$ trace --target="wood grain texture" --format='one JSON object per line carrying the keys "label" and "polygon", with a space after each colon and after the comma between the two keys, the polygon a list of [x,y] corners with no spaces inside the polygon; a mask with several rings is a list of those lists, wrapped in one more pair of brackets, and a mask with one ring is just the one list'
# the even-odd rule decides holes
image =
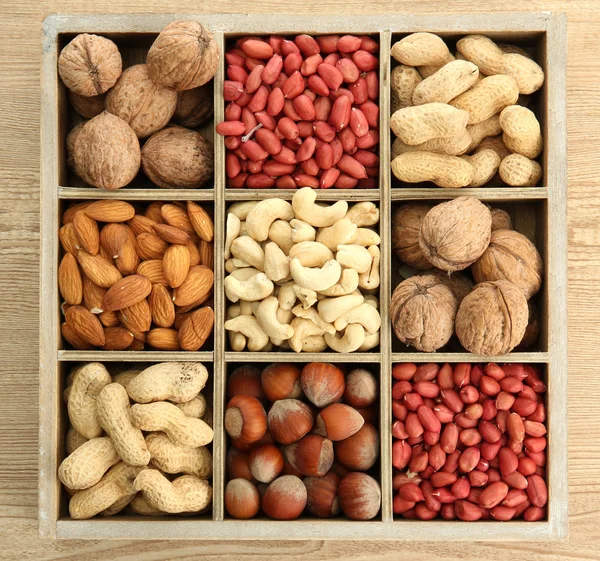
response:
{"label": "wood grain texture", "polygon": [[[0,31],[0,171],[3,220],[0,241],[0,279],[3,290],[0,313],[3,336],[0,340],[0,422],[3,428],[0,444],[0,536],[3,559],[198,559],[227,559],[243,554],[249,559],[277,558],[320,559],[396,559],[401,551],[406,559],[538,559],[542,557],[555,560],[595,559],[599,558],[600,518],[597,507],[600,490],[597,485],[600,469],[600,415],[597,411],[600,383],[595,376],[600,363],[595,351],[599,320],[597,291],[594,286],[600,272],[598,222],[600,207],[600,185],[597,143],[600,132],[600,72],[598,68],[600,20],[596,2],[589,0],[530,2],[525,6],[530,10],[567,10],[569,24],[568,87],[569,103],[569,280],[570,376],[569,395],[570,414],[569,431],[570,538],[568,542],[545,545],[541,543],[478,544],[343,542],[167,542],[43,542],[37,538],[37,416],[39,232],[39,35],[42,18],[49,13],[95,12],[100,13],[161,11],[161,3],[151,0],[142,5],[132,2],[101,1],[86,5],[76,1],[49,0],[16,7],[3,4]],[[366,4],[357,0],[329,1],[315,3],[262,1],[252,3],[252,10],[261,13],[292,12],[314,17],[315,13],[373,14],[390,12],[390,3],[379,0]],[[177,4],[178,12],[240,11],[240,5],[230,0],[215,3],[182,1]],[[446,2],[394,2],[393,12],[423,11],[432,13],[449,10]],[[524,4],[511,0],[486,3],[485,10],[521,10]],[[471,0],[452,3],[452,10],[475,13],[482,5]]]}

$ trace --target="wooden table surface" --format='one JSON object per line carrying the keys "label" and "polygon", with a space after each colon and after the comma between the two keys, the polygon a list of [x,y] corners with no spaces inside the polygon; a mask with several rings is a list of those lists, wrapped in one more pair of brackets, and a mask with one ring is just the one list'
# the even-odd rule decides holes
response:
{"label": "wooden table surface", "polygon": [[[600,143],[600,0],[544,1],[435,1],[333,0],[257,1],[251,2],[187,0],[172,2],[121,0],[32,0],[18,4],[13,0],[0,0],[0,227],[0,519],[0,560],[169,560],[226,560],[243,554],[248,561],[263,559],[327,560],[402,559],[409,560],[457,559],[498,560],[600,560],[600,356],[597,348],[600,323],[600,290],[594,288],[600,275]],[[176,9],[179,13],[234,12],[250,11],[260,13],[349,14],[421,11],[442,12],[450,8],[462,12],[513,10],[566,11],[568,16],[568,108],[569,172],[568,228],[569,242],[569,314],[564,327],[569,329],[569,423],[569,455],[570,536],[567,542],[492,544],[487,543],[365,542],[294,541],[274,542],[179,542],[41,541],[37,535],[38,354],[39,201],[40,28],[43,18],[50,13],[162,12]]]}

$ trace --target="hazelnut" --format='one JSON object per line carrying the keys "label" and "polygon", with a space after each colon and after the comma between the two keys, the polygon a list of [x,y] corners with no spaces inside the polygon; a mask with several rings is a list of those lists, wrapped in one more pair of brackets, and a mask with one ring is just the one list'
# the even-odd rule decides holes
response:
{"label": "hazelnut", "polygon": [[364,368],[358,368],[350,372],[346,378],[345,383],[345,389],[343,397],[345,403],[355,408],[362,408],[367,407],[373,404],[377,398],[378,392],[378,384],[377,380],[373,374]]}
{"label": "hazelnut", "polygon": [[513,228],[512,221],[509,214],[505,211],[501,209],[497,208],[491,208],[492,222],[492,233],[496,230],[512,230]]}
{"label": "hazelnut", "polygon": [[172,119],[182,126],[189,128],[196,128],[200,126],[213,116],[213,88],[211,83],[203,86],[189,90],[177,92],[177,105]]}
{"label": "hazelnut", "polygon": [[365,471],[371,468],[375,463],[379,455],[379,448],[380,444],[379,435],[375,427],[369,423],[365,423],[359,431],[350,437],[342,441],[336,442],[334,446],[336,462],[340,462],[346,469],[361,471]]}
{"label": "hazelnut", "polygon": [[324,436],[330,440],[335,441],[343,440],[351,436],[360,430],[364,423],[363,417],[354,409],[347,405],[339,403],[334,403],[323,409],[317,417],[315,433]]}
{"label": "hazelnut", "polygon": [[261,401],[265,400],[265,396],[261,386],[261,374],[259,369],[249,365],[245,365],[235,369],[229,376],[227,380],[227,398],[230,399],[238,395],[249,395],[256,398]]}
{"label": "hazelnut", "polygon": [[313,413],[308,405],[298,400],[292,399],[277,400],[268,412],[268,422],[269,430],[276,441],[283,444],[292,444],[307,434],[313,428]]}
{"label": "hazelnut", "polygon": [[102,113],[105,109],[105,96],[104,94],[92,96],[83,96],[70,90],[68,92],[68,97],[71,105],[77,113],[86,119],[90,119]]}
{"label": "hazelnut", "polygon": [[352,472],[345,476],[341,481],[338,488],[338,493],[341,510],[348,518],[355,520],[369,520],[375,517],[378,513],[380,509],[381,499],[381,494],[380,487],[376,480],[364,473],[358,472]]}
{"label": "hazelnut", "polygon": [[326,474],[329,470],[333,462],[334,455],[332,442],[320,435],[314,434],[309,434],[298,441],[285,447],[285,455],[287,459],[292,466],[303,474],[309,476],[321,476]]}
{"label": "hazelnut", "polygon": [[267,516],[277,520],[292,520],[298,518],[305,508],[307,501],[307,491],[301,479],[293,475],[283,475],[268,485],[263,497],[262,504],[263,510]]}
{"label": "hazelnut", "polygon": [[431,205],[416,203],[406,203],[397,208],[394,212],[392,219],[391,237],[392,239],[392,249],[402,262],[416,269],[423,270],[428,269],[432,266],[423,253],[419,244],[419,234],[422,221],[431,208]]}
{"label": "hazelnut", "polygon": [[362,416],[365,421],[365,423],[376,424],[378,419],[378,412],[377,408],[373,407],[365,407],[363,408],[356,408],[356,411]]}
{"label": "hazelnut", "polygon": [[262,483],[269,483],[275,479],[282,471],[284,466],[284,459],[282,454],[276,446],[272,445],[263,445],[252,449],[249,454],[249,466],[252,474],[255,479]]}
{"label": "hazelnut", "polygon": [[301,385],[305,395],[313,404],[320,408],[335,402],[341,398],[345,389],[344,375],[342,370],[331,364],[325,363],[310,363],[303,368],[301,376]]}
{"label": "hazelnut", "polygon": [[337,491],[340,480],[340,476],[332,471],[321,477],[305,477],[304,482],[307,492],[307,503],[306,508],[308,512],[317,517],[322,518],[329,518],[338,514],[340,510],[339,505],[339,501],[337,495]]}
{"label": "hazelnut", "polygon": [[284,455],[284,467],[282,473],[284,475],[294,475],[300,478],[303,478],[304,476],[300,471],[296,469],[292,466]]}
{"label": "hazelnut", "polygon": [[252,443],[257,441],[265,434],[267,426],[266,414],[261,403],[255,397],[243,395],[239,395],[232,398],[229,402],[226,409],[224,422],[225,428],[230,437],[236,439],[241,438],[241,440],[247,443]]}
{"label": "hazelnut", "polygon": [[267,399],[272,402],[279,400],[290,399],[297,399],[303,396],[300,381],[301,370],[297,366],[286,363],[280,364],[273,364],[264,369],[261,376],[261,382],[262,388]]}
{"label": "hazelnut", "polygon": [[226,463],[227,471],[227,477],[229,480],[241,478],[251,481],[255,480],[250,470],[249,463],[249,457],[247,453],[240,451],[235,448],[230,448],[227,453]]}
{"label": "hazelnut", "polygon": [[235,449],[245,453],[247,453],[254,447],[263,445],[268,444],[274,444],[273,436],[267,431],[263,436],[256,441],[252,442],[248,442],[240,438],[231,438],[231,443],[235,448]]}
{"label": "hazelnut", "polygon": [[254,484],[245,479],[237,478],[228,482],[226,487],[224,496],[225,508],[230,516],[237,519],[249,519],[255,516],[260,510],[261,498],[259,493]]}

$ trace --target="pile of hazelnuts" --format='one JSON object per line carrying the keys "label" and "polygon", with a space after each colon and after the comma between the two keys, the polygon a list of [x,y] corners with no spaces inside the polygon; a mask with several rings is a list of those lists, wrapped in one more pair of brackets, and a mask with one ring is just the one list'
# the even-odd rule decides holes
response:
{"label": "pile of hazelnuts", "polygon": [[224,422],[231,444],[227,457],[227,484],[225,492],[225,507],[228,514],[235,519],[251,519],[261,511],[268,517],[278,520],[294,520],[304,512],[320,518],[330,518],[342,512],[347,518],[355,520],[371,520],[380,512],[381,494],[379,483],[368,473],[379,458],[379,434],[375,426],[377,415],[378,381],[368,369],[360,368],[347,372],[329,363],[311,363],[304,366],[280,363],[268,366],[262,371],[250,365],[241,366],[231,373],[227,382],[228,401]]}

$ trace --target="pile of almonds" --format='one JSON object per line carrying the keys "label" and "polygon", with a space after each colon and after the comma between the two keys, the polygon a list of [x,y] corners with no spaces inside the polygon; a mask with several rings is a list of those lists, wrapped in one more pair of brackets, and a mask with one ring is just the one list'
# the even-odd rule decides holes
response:
{"label": "pile of almonds", "polygon": [[370,36],[336,35],[312,36],[304,34],[291,39],[280,36],[240,38],[226,54],[228,80],[224,81],[225,121],[217,124],[216,131],[225,137],[228,188],[295,188],[300,187],[325,188],[377,188],[379,160],[377,153],[379,138],[379,109],[376,102],[379,96],[378,57],[379,44]]}
{"label": "pile of almonds", "polygon": [[394,513],[410,519],[430,520],[438,517],[468,521],[491,519],[503,521],[521,518],[529,522],[545,519],[548,494],[545,478],[547,431],[545,426],[546,414],[544,399],[546,388],[538,368],[532,365],[508,364],[502,366],[492,363],[486,365],[470,364],[445,365],[401,363],[393,367],[392,375],[395,381],[392,388],[393,435],[392,460],[394,468],[393,488],[396,492],[393,505]]}
{"label": "pile of almonds", "polygon": [[151,203],[143,211],[122,200],[100,200],[75,204],[65,211],[59,235],[64,253],[58,271],[58,286],[64,301],[61,308],[66,318],[60,329],[64,339],[76,349],[142,350],[147,346],[154,349],[198,351],[204,345],[213,330],[214,314],[210,305],[201,306],[210,300],[213,289],[213,220],[204,208],[193,202]]}
{"label": "pile of almonds", "polygon": [[358,368],[345,375],[343,370],[327,363],[311,363],[301,368],[292,364],[279,363],[268,366],[262,372],[251,366],[243,366],[232,372],[227,381],[228,404],[225,415],[225,427],[233,445],[227,453],[227,475],[229,480],[225,492],[225,507],[230,516],[240,519],[251,519],[261,511],[272,519],[293,520],[304,512],[320,518],[331,518],[341,511],[348,519],[367,520],[374,518],[380,510],[381,494],[378,482],[366,472],[372,468],[379,456],[379,435],[376,429],[378,386],[377,380],[369,370]]}

